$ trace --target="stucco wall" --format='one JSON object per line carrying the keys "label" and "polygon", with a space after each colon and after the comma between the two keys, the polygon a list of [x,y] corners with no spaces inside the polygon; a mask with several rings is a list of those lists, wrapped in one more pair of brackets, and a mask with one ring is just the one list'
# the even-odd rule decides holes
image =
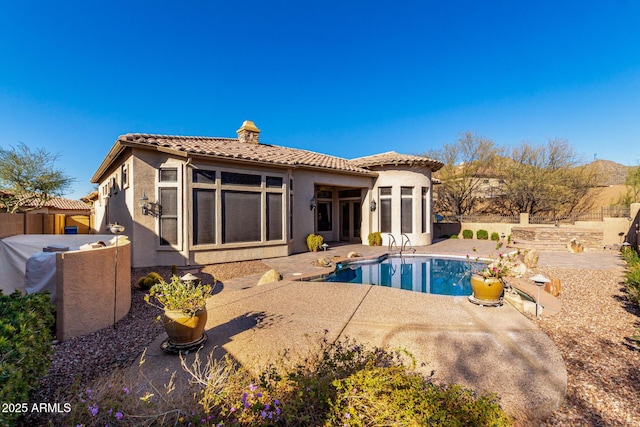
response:
{"label": "stucco wall", "polygon": [[[293,232],[294,240],[292,246],[293,253],[308,251],[305,238],[309,234],[317,231],[315,222],[316,212],[310,209],[310,201],[315,195],[316,186],[333,188],[335,190],[354,188],[370,189],[373,185],[375,177],[358,175],[343,174],[335,172],[330,173],[306,169],[293,171],[294,190],[293,215]],[[332,201],[333,230],[321,233],[326,241],[338,241],[340,237],[337,218],[339,218],[339,198],[336,190]],[[362,201],[362,219],[361,232],[362,239],[366,244],[369,230],[368,197]]]}
{"label": "stucco wall", "polygon": [[57,338],[62,341],[73,337],[85,335],[114,324],[114,305],[116,322],[126,316],[131,306],[131,244],[125,239],[120,239],[118,247],[112,246],[89,250],[70,251],[56,254]]}
{"label": "stucco wall", "polygon": [[[379,192],[379,187],[392,187],[392,228],[391,232],[398,245],[402,245],[401,218],[401,187],[413,187],[412,204],[413,209],[412,222],[412,233],[406,233],[410,240],[412,246],[428,245],[432,244],[432,200],[431,173],[430,169],[424,167],[402,166],[385,166],[384,169],[376,169],[379,175],[373,190],[373,198],[380,207]],[[426,217],[427,221],[426,233],[422,233],[422,187],[428,188]],[[380,231],[379,208],[372,217],[372,231]],[[390,238],[389,233],[384,232],[383,237],[383,245],[388,245]]]}

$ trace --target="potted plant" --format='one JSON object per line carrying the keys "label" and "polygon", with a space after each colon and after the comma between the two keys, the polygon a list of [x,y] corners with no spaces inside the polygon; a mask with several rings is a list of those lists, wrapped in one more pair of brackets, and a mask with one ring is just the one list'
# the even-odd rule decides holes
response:
{"label": "potted plant", "polygon": [[368,242],[370,246],[381,246],[382,244],[382,239],[381,232],[373,232],[368,234]]}
{"label": "potted plant", "polygon": [[212,290],[212,286],[200,284],[196,277],[192,276],[195,280],[184,280],[174,274],[169,282],[161,281],[152,286],[149,290],[149,294],[145,295],[145,301],[164,310],[162,318],[163,325],[169,337],[169,344],[185,347],[197,342],[203,338],[207,318],[206,301]]}
{"label": "potted plant", "polygon": [[[470,299],[472,302],[483,305],[501,305],[504,288],[504,277],[510,276],[514,275],[514,270],[518,263],[518,252],[508,253],[510,254],[499,253],[497,257],[492,257],[486,260],[481,260],[478,256],[472,261],[468,254],[467,257],[472,264],[470,281],[473,293]],[[498,248],[502,245],[498,244]]]}
{"label": "potted plant", "polygon": [[312,233],[307,236],[306,241],[308,247],[310,251],[317,252],[324,242],[324,240],[322,236],[321,235],[317,235]]}

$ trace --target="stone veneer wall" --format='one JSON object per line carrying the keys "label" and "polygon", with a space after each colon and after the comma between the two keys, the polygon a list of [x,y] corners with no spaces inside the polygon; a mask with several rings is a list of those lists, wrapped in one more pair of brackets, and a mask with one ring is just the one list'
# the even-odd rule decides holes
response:
{"label": "stone veneer wall", "polygon": [[552,243],[567,244],[574,239],[586,248],[593,249],[602,249],[603,236],[603,232],[598,230],[562,227],[520,227],[514,226],[511,231],[513,241],[521,241],[547,243]]}

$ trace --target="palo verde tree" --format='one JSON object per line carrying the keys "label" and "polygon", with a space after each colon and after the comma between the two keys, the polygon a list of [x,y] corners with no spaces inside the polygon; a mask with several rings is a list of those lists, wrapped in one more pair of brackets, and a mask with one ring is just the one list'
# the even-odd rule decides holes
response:
{"label": "palo verde tree", "polygon": [[434,203],[436,211],[449,213],[455,215],[463,215],[472,213],[482,198],[482,193],[480,189],[484,176],[491,172],[499,151],[494,142],[466,131],[459,140],[451,144],[445,144],[442,149],[430,151],[424,155],[443,162],[444,166],[438,172],[437,177],[441,182],[437,189],[437,198]]}
{"label": "palo verde tree", "polygon": [[0,195],[0,208],[4,208],[8,212],[13,213],[41,208],[50,198],[62,196],[75,179],[67,176],[62,170],[55,168],[55,163],[58,159],[59,154],[52,154],[41,148],[33,150],[22,142],[16,147],[11,147],[7,149],[0,148],[0,188],[4,194]]}
{"label": "palo verde tree", "polygon": [[501,168],[496,170],[504,180],[502,203],[505,210],[511,213],[547,214],[560,216],[587,211],[593,207],[593,190],[597,183],[597,170],[580,162],[572,146],[565,140],[553,139],[543,145],[537,146],[524,142],[510,150]]}

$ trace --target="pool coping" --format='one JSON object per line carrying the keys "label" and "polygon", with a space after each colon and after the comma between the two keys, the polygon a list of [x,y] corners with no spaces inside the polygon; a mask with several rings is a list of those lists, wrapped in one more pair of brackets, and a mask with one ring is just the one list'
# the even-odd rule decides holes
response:
{"label": "pool coping", "polygon": [[[379,255],[346,257],[334,256],[328,259],[333,265],[325,267],[315,267],[323,270],[285,276],[282,280],[298,282],[303,282],[320,281],[335,272],[339,265],[376,263],[392,257],[406,257],[439,258],[459,260],[466,260],[470,258],[466,255],[419,253],[414,252],[406,254],[387,252]],[[559,313],[561,309],[561,301],[554,296],[543,290],[540,293],[540,299],[539,303],[542,308],[541,315],[545,317]],[[505,286],[512,287],[527,295],[532,300],[534,304],[538,304],[537,290],[536,286],[525,283],[512,277],[505,277]],[[522,302],[515,302],[511,299],[506,298],[504,299],[521,312],[525,314],[526,310]],[[491,258],[485,257],[473,257],[477,260],[488,260]],[[362,284],[375,286],[366,282]]]}

